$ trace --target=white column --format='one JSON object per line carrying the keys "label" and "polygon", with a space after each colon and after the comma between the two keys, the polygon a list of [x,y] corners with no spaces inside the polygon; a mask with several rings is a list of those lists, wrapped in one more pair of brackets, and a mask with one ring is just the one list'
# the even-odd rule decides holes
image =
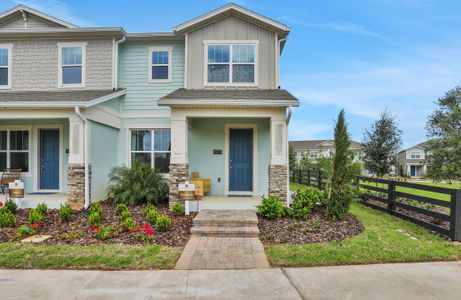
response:
{"label": "white column", "polygon": [[188,163],[188,144],[187,146],[188,124],[186,116],[177,116],[172,111],[171,128],[171,156],[170,160],[172,164]]}
{"label": "white column", "polygon": [[70,116],[69,119],[69,164],[84,164],[84,125],[81,119],[76,116]]}
{"label": "white column", "polygon": [[271,119],[271,124],[270,128],[271,132],[271,165],[288,165],[287,156],[287,145],[288,141],[287,136],[287,126],[285,120],[281,120]]}

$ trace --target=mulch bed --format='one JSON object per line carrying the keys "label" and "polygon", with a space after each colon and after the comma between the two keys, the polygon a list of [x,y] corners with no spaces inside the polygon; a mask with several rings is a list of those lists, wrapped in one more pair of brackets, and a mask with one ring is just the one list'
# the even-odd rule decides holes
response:
{"label": "mulch bed", "polygon": [[[400,207],[396,207],[396,211],[400,213],[426,222],[431,223],[438,226],[443,227],[447,229],[450,229],[450,224],[449,222],[444,220],[438,219],[416,212],[403,208]],[[368,199],[366,201],[377,206],[379,206],[387,209],[387,204],[383,203],[379,201]],[[445,214],[447,213],[447,209],[443,207],[437,206],[433,209],[424,208],[426,209]],[[410,203],[403,201],[402,200],[403,203],[410,204]]]}
{"label": "mulch bed", "polygon": [[[71,221],[67,222],[62,222],[57,209],[48,210],[48,215],[45,220],[39,233],[45,235],[51,235],[52,237],[44,242],[50,244],[74,244],[78,245],[107,244],[115,243],[135,245],[136,244],[145,244],[146,242],[138,238],[133,234],[123,229],[120,225],[120,221],[115,209],[116,205],[109,201],[100,202],[103,212],[103,218],[101,224],[105,226],[114,226],[116,231],[121,233],[106,240],[101,240],[96,238],[94,230],[91,229],[87,222],[87,212],[74,212]],[[157,207],[158,213],[168,215],[172,221],[172,227],[166,231],[158,231],[153,224],[152,228],[155,232],[153,239],[153,243],[168,246],[184,246],[190,238],[190,230],[193,224],[193,219],[197,213],[193,213],[189,216],[183,216],[177,217],[172,214],[167,205],[161,205]],[[16,212],[17,228],[0,227],[0,242],[17,241],[16,232],[20,226],[29,224],[28,218],[30,209],[20,209]],[[139,206],[129,207],[133,221],[142,226],[147,223],[144,213],[147,205],[137,205]]]}
{"label": "mulch bed", "polygon": [[259,217],[258,225],[260,232],[260,238],[263,243],[267,245],[274,244],[281,244],[288,243],[297,244],[318,243],[338,241],[357,235],[363,232],[365,228],[361,222],[354,216],[350,214],[344,221],[327,221],[322,212],[314,212],[309,214],[307,220],[299,220],[291,218],[285,218],[270,220]]}

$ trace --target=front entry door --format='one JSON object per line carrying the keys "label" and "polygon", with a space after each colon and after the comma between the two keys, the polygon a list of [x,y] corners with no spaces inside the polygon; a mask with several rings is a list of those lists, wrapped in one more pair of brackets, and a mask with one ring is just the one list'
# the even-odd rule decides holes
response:
{"label": "front entry door", "polygon": [[229,172],[229,191],[234,191],[251,192],[253,189],[253,129],[229,129]]}
{"label": "front entry door", "polygon": [[59,189],[59,129],[40,129],[40,189],[51,189],[49,190]]}
{"label": "front entry door", "polygon": [[410,166],[410,176],[412,177],[416,177],[416,166]]}

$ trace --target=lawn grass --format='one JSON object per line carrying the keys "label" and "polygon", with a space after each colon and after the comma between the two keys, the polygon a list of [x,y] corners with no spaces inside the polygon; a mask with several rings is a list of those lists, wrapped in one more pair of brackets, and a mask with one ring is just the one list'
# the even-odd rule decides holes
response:
{"label": "lawn grass", "polygon": [[157,245],[147,245],[133,246],[118,244],[107,244],[83,246],[79,245],[58,245],[36,244],[23,244],[11,242],[0,243],[0,268],[25,268],[48,269],[87,269],[116,270],[161,269],[168,269],[173,268],[182,251],[181,247],[169,247]]}
{"label": "lawn grass", "polygon": [[[461,258],[461,246],[450,242],[444,238],[431,233],[423,228],[411,223],[364,206],[354,202],[351,206],[351,213],[357,217],[365,226],[365,231],[359,235],[339,242],[306,244],[302,245],[296,244],[288,244],[265,246],[266,253],[273,266],[308,266],[331,265],[363,264],[378,263],[401,262],[432,261],[457,260]],[[290,188],[295,189],[302,186],[293,184]],[[415,240],[410,237],[415,237]]]}

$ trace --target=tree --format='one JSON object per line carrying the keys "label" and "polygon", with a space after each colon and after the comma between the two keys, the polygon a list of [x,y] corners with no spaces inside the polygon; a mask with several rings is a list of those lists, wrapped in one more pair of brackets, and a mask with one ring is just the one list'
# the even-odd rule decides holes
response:
{"label": "tree", "polygon": [[351,155],[349,148],[350,148],[351,140],[347,129],[347,125],[345,121],[345,113],[343,109],[339,114],[335,127],[334,134],[335,152],[333,160],[333,167],[331,179],[331,182],[328,188],[328,199],[326,207],[326,214],[328,219],[333,220],[344,220],[348,214],[351,201],[353,197],[352,187],[350,179]]}
{"label": "tree", "polygon": [[364,138],[362,142],[363,146],[363,158],[365,169],[379,177],[389,173],[392,165],[395,165],[396,157],[401,145],[401,136],[402,134],[394,117],[388,111],[384,111],[380,116],[381,117],[372,124],[370,129],[365,129]]}
{"label": "tree", "polygon": [[310,159],[310,153],[311,152],[307,151],[303,153],[302,156],[300,163],[300,167],[303,169],[311,169],[312,167],[312,163]]}
{"label": "tree", "polygon": [[298,165],[296,157],[296,153],[293,147],[293,146],[290,145],[289,148],[289,169],[292,170],[296,169]]}
{"label": "tree", "polygon": [[446,93],[444,97],[438,99],[436,103],[438,107],[428,118],[427,125],[428,136],[432,139],[426,149],[427,176],[436,181],[446,180],[450,182],[461,179],[461,87],[458,86]]}

